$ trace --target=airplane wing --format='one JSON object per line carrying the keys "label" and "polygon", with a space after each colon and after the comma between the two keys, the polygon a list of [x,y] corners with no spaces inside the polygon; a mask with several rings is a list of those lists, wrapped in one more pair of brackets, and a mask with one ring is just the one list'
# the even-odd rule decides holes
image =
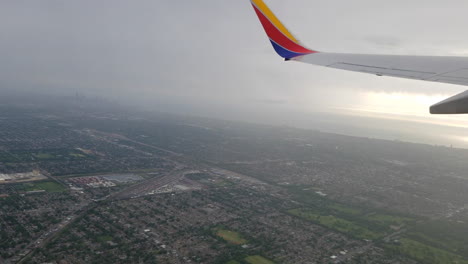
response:
{"label": "airplane wing", "polygon": [[[277,53],[287,61],[296,61],[338,69],[373,74],[380,76],[387,76],[403,78],[468,86],[468,57],[432,56],[377,55],[365,54],[332,53],[320,52],[306,47],[287,29],[262,0],[251,0],[252,5],[273,47]],[[441,102],[430,107],[431,114],[453,114],[468,113],[468,90],[462,93]]]}

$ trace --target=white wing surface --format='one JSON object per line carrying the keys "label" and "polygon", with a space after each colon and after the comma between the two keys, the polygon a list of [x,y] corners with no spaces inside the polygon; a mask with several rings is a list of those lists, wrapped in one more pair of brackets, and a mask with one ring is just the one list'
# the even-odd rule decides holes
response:
{"label": "white wing surface", "polygon": [[450,57],[428,56],[410,56],[388,55],[343,54],[337,53],[314,53],[306,55],[295,57],[291,59],[297,61],[339,69],[367,73],[374,74],[380,76],[388,76],[428,81],[455,84],[468,86],[468,57]]}

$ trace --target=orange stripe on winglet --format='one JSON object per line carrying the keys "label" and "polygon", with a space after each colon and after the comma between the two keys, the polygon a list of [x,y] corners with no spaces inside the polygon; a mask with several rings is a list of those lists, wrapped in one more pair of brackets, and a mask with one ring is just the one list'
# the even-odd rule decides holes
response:
{"label": "orange stripe on winglet", "polygon": [[264,0],[251,0],[252,3],[270,20],[270,22],[276,26],[278,30],[279,30],[286,36],[291,40],[298,44],[299,44],[299,42],[287,29],[263,1]]}

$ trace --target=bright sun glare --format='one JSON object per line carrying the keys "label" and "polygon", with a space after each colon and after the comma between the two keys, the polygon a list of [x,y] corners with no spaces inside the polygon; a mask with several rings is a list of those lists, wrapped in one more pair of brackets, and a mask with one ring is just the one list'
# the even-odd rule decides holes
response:
{"label": "bright sun glare", "polygon": [[387,92],[362,92],[360,97],[362,98],[359,103],[352,108],[354,114],[404,120],[436,124],[448,126],[463,127],[468,127],[468,119],[461,115],[429,115],[429,108],[430,106],[447,98],[451,95],[437,94],[405,93],[401,92],[385,93]]}
{"label": "bright sun glare", "polygon": [[368,92],[364,94],[363,106],[362,110],[372,112],[393,114],[402,115],[414,115],[418,116],[423,115],[427,115],[427,110],[429,106],[442,100],[448,97],[444,95],[435,95],[417,94],[396,92],[392,93],[378,92]]}

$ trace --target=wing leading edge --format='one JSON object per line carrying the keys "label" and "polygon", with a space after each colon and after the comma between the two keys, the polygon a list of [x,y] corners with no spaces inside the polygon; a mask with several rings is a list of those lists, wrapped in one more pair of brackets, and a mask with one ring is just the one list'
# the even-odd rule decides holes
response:
{"label": "wing leading edge", "polygon": [[[422,56],[384,55],[333,53],[320,52],[307,48],[301,44],[279,20],[262,0],[251,0],[252,5],[264,28],[266,33],[276,52],[286,60],[296,61],[338,69],[373,74],[380,76],[387,76],[410,79],[468,86],[468,57]],[[431,107],[430,112],[433,114],[455,114],[468,113],[468,91],[467,91],[443,101]]]}

